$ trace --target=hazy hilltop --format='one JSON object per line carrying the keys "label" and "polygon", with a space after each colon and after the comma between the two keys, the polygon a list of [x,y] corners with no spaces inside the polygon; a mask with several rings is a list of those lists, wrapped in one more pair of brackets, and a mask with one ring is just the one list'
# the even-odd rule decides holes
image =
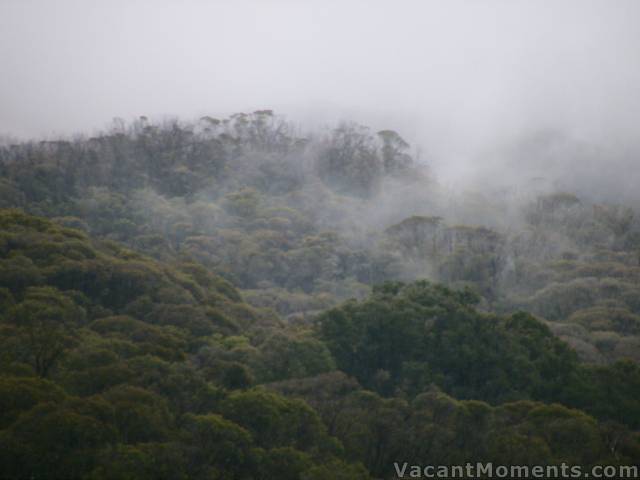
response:
{"label": "hazy hilltop", "polygon": [[86,479],[365,480],[415,477],[413,466],[478,464],[541,466],[582,466],[628,466],[640,464],[640,150],[637,118],[640,111],[640,2],[565,0],[555,2],[381,1],[167,1],[0,1],[0,364],[0,479]]}
{"label": "hazy hilltop", "polygon": [[[508,462],[626,462],[638,459],[640,315],[640,228],[635,205],[600,201],[539,183],[506,190],[478,184],[472,191],[443,186],[426,163],[415,161],[410,145],[395,130],[376,131],[351,122],[302,134],[300,129],[267,109],[229,117],[155,123],[143,117],[130,124],[120,122],[94,137],[12,144],[0,149],[2,223],[2,400],[8,407],[1,436],[8,476],[57,474],[106,478],[138,472],[143,477],[190,475],[203,478],[216,472],[243,478],[270,478],[278,472],[324,478],[337,467],[349,478],[390,475],[397,454],[419,463],[433,457],[444,463],[480,459]],[[55,421],[47,435],[69,438],[51,450],[49,441],[31,436],[32,425]],[[484,425],[471,445],[466,441],[469,414]],[[516,443],[525,430],[540,449],[529,461],[529,448]],[[408,428],[427,429],[408,444],[399,433]],[[521,412],[517,424],[504,425],[511,408]],[[561,440],[548,436],[549,428],[568,428]],[[428,438],[433,446],[426,454],[413,451]],[[455,449],[447,448],[441,434],[460,442]],[[515,444],[516,457],[505,457],[505,444]],[[426,421],[445,407],[448,419]],[[383,442],[386,448],[371,452],[370,442]],[[586,435],[589,446],[569,443]]]}

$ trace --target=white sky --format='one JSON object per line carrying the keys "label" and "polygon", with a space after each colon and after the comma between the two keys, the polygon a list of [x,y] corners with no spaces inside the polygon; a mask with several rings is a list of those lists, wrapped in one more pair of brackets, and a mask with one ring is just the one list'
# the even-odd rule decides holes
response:
{"label": "white sky", "polygon": [[555,0],[380,1],[334,0],[207,0],[0,0],[0,133],[31,137],[89,131],[106,126],[113,117],[180,115],[188,120],[204,114],[218,115],[269,107],[297,122],[328,121],[348,117],[374,127],[396,128],[410,139],[453,156],[530,128],[557,127],[584,135],[638,141],[640,110],[640,0],[569,1]]}

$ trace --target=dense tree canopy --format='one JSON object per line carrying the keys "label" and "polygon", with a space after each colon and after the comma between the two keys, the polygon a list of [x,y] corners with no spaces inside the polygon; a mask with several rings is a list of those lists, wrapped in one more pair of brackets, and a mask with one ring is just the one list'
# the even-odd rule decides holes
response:
{"label": "dense tree canopy", "polygon": [[439,186],[425,165],[412,158],[410,145],[394,130],[372,131],[350,123],[307,136],[268,109],[226,118],[156,124],[143,117],[129,125],[117,121],[109,131],[90,138],[24,143],[0,148],[0,478],[150,478],[300,479],[307,480],[391,478],[394,461],[448,465],[485,461],[501,464],[637,464],[640,460],[640,234],[636,207],[604,203],[554,189],[510,197],[485,191],[454,194]]}

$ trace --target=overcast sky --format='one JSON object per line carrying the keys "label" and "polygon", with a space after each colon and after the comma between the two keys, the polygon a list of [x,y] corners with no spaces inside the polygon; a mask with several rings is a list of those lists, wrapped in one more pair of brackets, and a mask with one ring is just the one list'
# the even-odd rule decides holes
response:
{"label": "overcast sky", "polygon": [[173,0],[0,0],[0,133],[31,137],[93,130],[107,126],[113,117],[178,115],[186,119],[271,107],[294,121],[321,122],[347,117],[377,127],[396,128],[413,140],[459,152],[524,129],[558,127],[582,134],[632,141],[637,138],[640,114],[640,0],[437,1],[275,0]]}

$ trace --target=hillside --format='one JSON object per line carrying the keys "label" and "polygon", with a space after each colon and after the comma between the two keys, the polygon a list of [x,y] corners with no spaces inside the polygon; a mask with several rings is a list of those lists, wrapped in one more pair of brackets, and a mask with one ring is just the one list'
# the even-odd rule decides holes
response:
{"label": "hillside", "polygon": [[23,143],[0,148],[0,478],[129,478],[330,479],[391,478],[397,458],[416,464],[450,465],[484,461],[510,465],[569,464],[632,464],[640,462],[640,232],[636,205],[605,204],[549,188],[503,193],[488,189],[453,193],[442,187],[427,166],[412,157],[410,146],[393,130],[374,132],[352,123],[302,136],[298,128],[266,110],[219,120],[207,116],[193,123],[154,124],[144,117],[91,138]]}

